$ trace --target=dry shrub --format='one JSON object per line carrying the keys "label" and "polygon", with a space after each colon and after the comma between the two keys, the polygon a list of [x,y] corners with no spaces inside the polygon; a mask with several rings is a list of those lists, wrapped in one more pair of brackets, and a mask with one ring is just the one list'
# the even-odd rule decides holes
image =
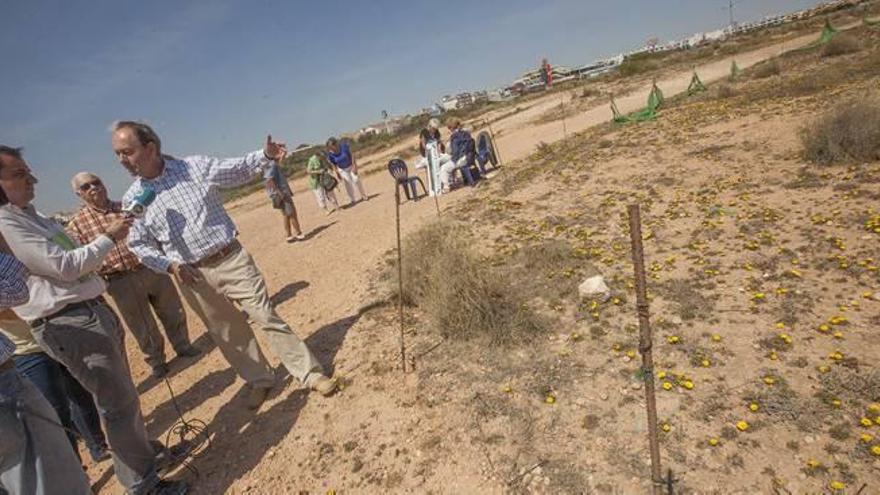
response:
{"label": "dry shrub", "polygon": [[618,69],[619,74],[623,77],[628,77],[656,70],[660,67],[659,63],[657,61],[643,58],[642,56],[637,55],[635,56],[626,58],[620,65]]}
{"label": "dry shrub", "polygon": [[755,79],[761,79],[781,74],[781,67],[778,61],[774,59],[760,63],[755,66],[752,73]]}
{"label": "dry shrub", "polygon": [[582,98],[588,98],[592,97],[601,96],[602,92],[597,89],[590,87],[586,87],[584,88],[583,88],[581,93],[579,96]]}
{"label": "dry shrub", "polygon": [[838,34],[831,39],[822,49],[821,54],[822,57],[833,57],[856,52],[860,50],[861,46],[858,40],[853,36],[846,34]]}
{"label": "dry shrub", "polygon": [[723,99],[731,98],[737,95],[737,91],[731,86],[726,84],[721,84],[716,87],[715,92],[716,97]]}
{"label": "dry shrub", "polygon": [[[425,312],[432,328],[445,337],[461,341],[479,340],[493,344],[508,344],[528,341],[543,329],[536,316],[526,307],[524,298],[504,279],[503,275],[481,260],[470,245],[462,230],[448,222],[433,222],[406,237],[403,249],[404,302],[416,305]],[[393,266],[395,284],[397,281],[397,267]]]}
{"label": "dry shrub", "polygon": [[850,102],[841,104],[831,110],[808,127],[801,130],[801,139],[806,159],[818,164],[825,165],[851,160],[872,161],[880,159],[880,103],[874,99],[861,102]]}

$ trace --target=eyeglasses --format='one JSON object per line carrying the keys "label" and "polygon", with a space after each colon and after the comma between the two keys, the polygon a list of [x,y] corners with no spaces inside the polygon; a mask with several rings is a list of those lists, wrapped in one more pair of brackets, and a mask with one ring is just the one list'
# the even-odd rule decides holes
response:
{"label": "eyeglasses", "polygon": [[89,182],[84,183],[79,186],[79,190],[82,192],[86,192],[94,188],[103,187],[102,181],[98,180],[94,180]]}

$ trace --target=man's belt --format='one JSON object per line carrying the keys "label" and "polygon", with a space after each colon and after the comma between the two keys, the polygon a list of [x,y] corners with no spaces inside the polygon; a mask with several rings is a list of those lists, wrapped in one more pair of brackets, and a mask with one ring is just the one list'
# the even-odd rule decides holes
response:
{"label": "man's belt", "polygon": [[117,279],[129,274],[137,272],[145,267],[142,265],[130,270],[120,270],[108,273],[100,274],[105,281],[109,282],[115,279]]}
{"label": "man's belt", "polygon": [[193,263],[192,266],[199,268],[214,264],[237,252],[241,249],[241,244],[235,238],[231,242],[219,250]]}
{"label": "man's belt", "polygon": [[92,309],[99,305],[105,305],[106,302],[102,295],[95,298],[68,304],[61,309],[47,316],[33,320],[29,323],[31,327],[35,327],[40,326],[57,317],[62,316],[72,311],[86,308],[88,309]]}

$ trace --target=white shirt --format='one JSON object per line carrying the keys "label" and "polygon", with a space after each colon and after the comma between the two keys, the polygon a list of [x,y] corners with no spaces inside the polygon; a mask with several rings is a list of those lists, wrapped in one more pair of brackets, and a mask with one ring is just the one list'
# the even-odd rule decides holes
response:
{"label": "white shirt", "polygon": [[[30,301],[12,308],[20,318],[28,322],[54,314],[69,304],[95,298],[105,292],[105,282],[95,273],[114,244],[109,237],[103,234],[87,245],[81,246],[67,234],[59,224],[35,211],[31,204],[23,209],[11,204],[0,206],[0,231],[13,253],[30,271],[27,283],[30,294]],[[70,242],[69,249],[63,248],[64,241]]]}
{"label": "white shirt", "polygon": [[128,238],[128,246],[138,257],[144,265],[158,272],[167,272],[171,263],[186,264],[194,263],[220,250],[234,240],[238,231],[223,206],[219,189],[236,187],[248,183],[265,170],[272,162],[266,158],[262,149],[238,158],[220,159],[202,156],[194,156],[181,159],[165,158],[163,172],[154,179],[137,178],[121,200],[124,206],[129,205],[134,197],[146,187],[152,188],[156,194],[153,203],[147,207],[145,215],[134,222]]}

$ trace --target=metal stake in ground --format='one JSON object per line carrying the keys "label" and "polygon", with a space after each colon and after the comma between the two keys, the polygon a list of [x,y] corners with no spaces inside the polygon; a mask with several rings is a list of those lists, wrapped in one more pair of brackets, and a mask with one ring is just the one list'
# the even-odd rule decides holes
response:
{"label": "metal stake in ground", "polygon": [[397,251],[398,277],[398,293],[400,330],[399,337],[402,372],[406,374],[406,356],[404,334],[404,317],[403,300],[402,261],[401,235],[400,222],[400,188],[396,188],[395,193],[396,227]]}
{"label": "metal stake in ground", "polygon": [[653,494],[659,495],[663,494],[664,481],[660,461],[658,429],[654,381],[652,350],[652,336],[649,317],[649,306],[647,301],[645,272],[640,217],[640,208],[638,204],[630,204],[628,208],[630,230],[632,249],[632,256],[635,274],[637,307],[640,331],[639,350],[642,356],[642,371],[647,408],[647,417],[652,474]]}
{"label": "metal stake in ground", "polygon": [[561,101],[560,105],[562,117],[562,125],[563,129],[564,139],[568,139],[567,138],[566,119],[564,103],[565,103],[564,98],[564,96],[561,96]]}

